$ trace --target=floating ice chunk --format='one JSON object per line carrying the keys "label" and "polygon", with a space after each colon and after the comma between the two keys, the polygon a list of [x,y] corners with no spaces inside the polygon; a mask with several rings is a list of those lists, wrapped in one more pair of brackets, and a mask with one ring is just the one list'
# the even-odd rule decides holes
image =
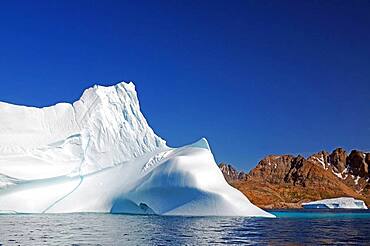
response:
{"label": "floating ice chunk", "polygon": [[351,197],[340,197],[338,198],[326,199],[302,204],[303,208],[312,209],[341,209],[368,209],[365,203],[361,200],[357,200]]}

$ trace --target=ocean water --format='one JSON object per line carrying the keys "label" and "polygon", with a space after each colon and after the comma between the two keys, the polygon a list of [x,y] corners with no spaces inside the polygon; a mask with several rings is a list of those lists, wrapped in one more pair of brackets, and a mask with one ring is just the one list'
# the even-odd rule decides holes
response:
{"label": "ocean water", "polygon": [[229,217],[186,217],[144,216],[83,213],[79,214],[46,214],[38,215],[34,214],[0,215],[0,245],[210,245],[235,244],[252,245],[318,245],[322,244],[339,245],[370,245],[370,213],[366,211],[316,211],[294,210],[280,210],[271,212],[277,215],[277,219]]}

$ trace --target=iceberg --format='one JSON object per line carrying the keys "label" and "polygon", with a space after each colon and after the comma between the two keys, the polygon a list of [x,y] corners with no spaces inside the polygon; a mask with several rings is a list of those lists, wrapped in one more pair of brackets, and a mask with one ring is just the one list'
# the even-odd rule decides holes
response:
{"label": "iceberg", "polygon": [[306,203],[302,203],[303,208],[308,209],[368,209],[364,201],[355,199],[351,197],[338,197],[340,198],[325,199]]}
{"label": "iceberg", "polygon": [[0,213],[59,213],[92,212],[196,216],[248,216],[273,217],[273,215],[255,206],[240,192],[227,184],[214,159],[207,140],[203,138],[192,144],[177,148],[168,147],[165,141],[154,133],[141,112],[134,84],[122,82],[113,86],[95,86],[84,91],[80,99],[72,104],[63,103],[41,108],[21,106],[0,102]]}

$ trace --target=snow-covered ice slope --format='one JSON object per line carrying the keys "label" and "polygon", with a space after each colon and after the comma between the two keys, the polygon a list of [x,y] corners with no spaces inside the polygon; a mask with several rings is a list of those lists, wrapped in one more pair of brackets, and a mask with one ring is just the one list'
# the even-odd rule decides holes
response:
{"label": "snow-covered ice slope", "polygon": [[201,215],[256,216],[274,217],[253,205],[242,193],[228,185],[216,164],[206,139],[202,139],[193,144],[179,148],[169,148],[164,141],[153,132],[141,112],[134,84],[123,82],[111,87],[96,86],[86,90],[78,101],[72,104],[62,103],[49,107],[37,108],[13,105],[0,102],[0,213],[29,213],[103,212],[145,214],[150,213],[164,215]]}
{"label": "snow-covered ice slope", "polygon": [[327,199],[315,201],[307,203],[303,203],[302,205],[304,208],[313,209],[311,208],[334,209],[368,209],[365,203],[361,200],[357,200],[351,197],[341,197],[337,198]]}

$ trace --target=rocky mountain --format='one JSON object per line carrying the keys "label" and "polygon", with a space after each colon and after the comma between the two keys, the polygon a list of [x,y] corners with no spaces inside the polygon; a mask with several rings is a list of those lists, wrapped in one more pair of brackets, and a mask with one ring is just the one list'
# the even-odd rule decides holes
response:
{"label": "rocky mountain", "polygon": [[232,182],[236,180],[244,180],[247,178],[247,174],[245,172],[236,170],[232,165],[224,163],[222,163],[218,165],[223,174],[227,182]]}
{"label": "rocky mountain", "polygon": [[230,165],[224,163],[219,165],[227,181],[232,185],[241,191],[255,204],[261,207],[268,208],[301,207],[301,203],[328,198],[343,196],[349,196],[364,200],[369,206],[370,202],[370,176],[369,172],[370,158],[370,153],[366,153],[358,150],[352,150],[349,154],[342,148],[337,148],[331,154],[325,151],[321,151],[306,158],[302,156],[284,155],[269,155],[259,162],[256,167],[247,174],[243,172],[238,171]]}

